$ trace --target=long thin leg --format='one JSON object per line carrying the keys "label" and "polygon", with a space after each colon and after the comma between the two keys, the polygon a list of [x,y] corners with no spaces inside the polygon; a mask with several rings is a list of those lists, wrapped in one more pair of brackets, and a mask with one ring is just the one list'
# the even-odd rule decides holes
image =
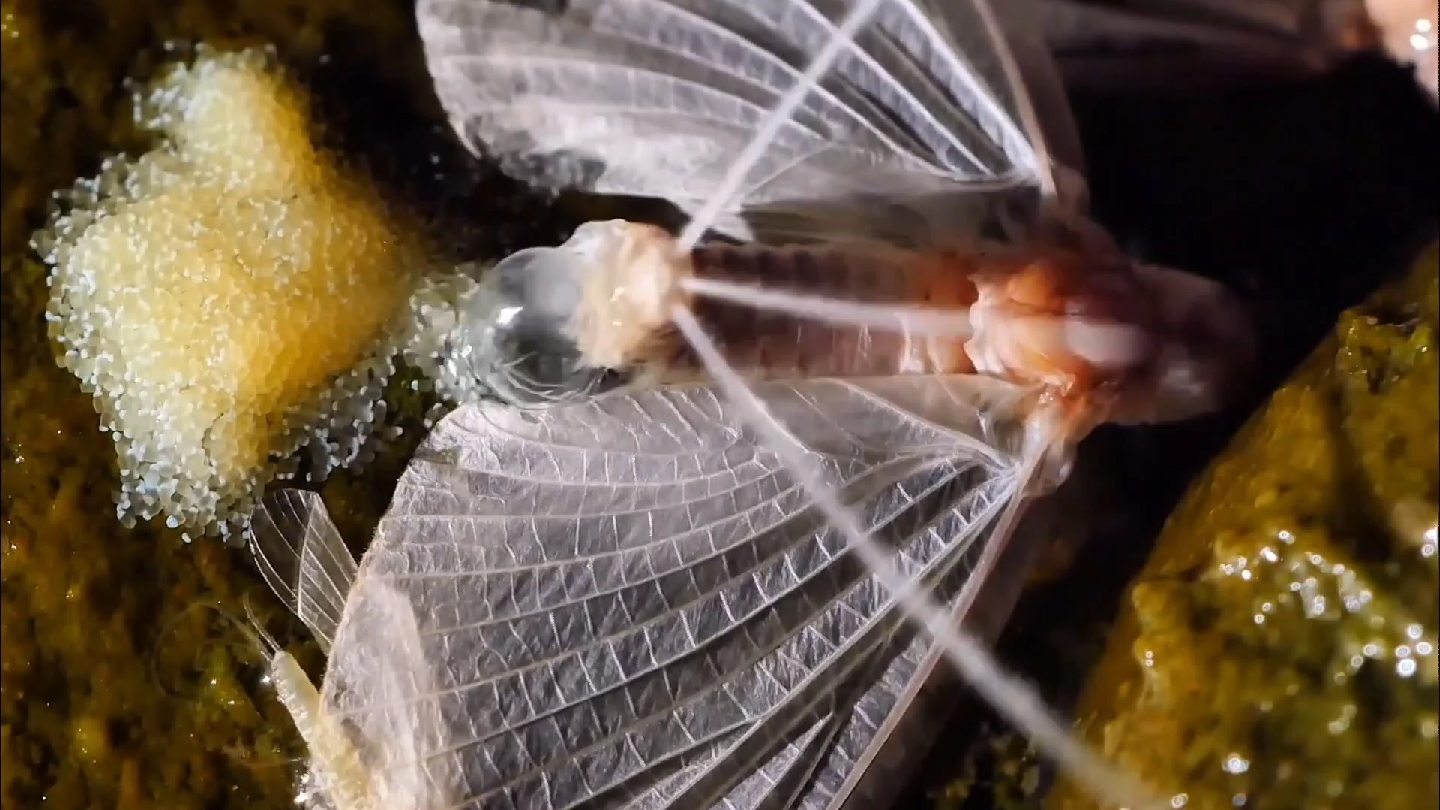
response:
{"label": "long thin leg", "polygon": [[[1096,755],[1076,739],[1047,709],[1042,699],[1020,678],[1005,671],[978,639],[949,621],[949,614],[914,581],[903,577],[883,548],[871,538],[855,515],[823,481],[820,473],[734,369],[730,367],[694,315],[681,305],[671,309],[672,320],[703,362],[709,374],[732,402],[741,407],[751,427],[764,437],[770,449],[777,454],[833,526],[841,530],[860,559],[878,576],[911,620],[923,626],[970,685],[1054,761],[1091,788],[1096,796],[1119,807],[1162,807],[1149,789]],[[995,530],[1005,532],[1012,530],[1025,489],[1049,447],[1049,437],[1041,435],[1027,440],[1026,463],[1018,474],[1010,504]]]}

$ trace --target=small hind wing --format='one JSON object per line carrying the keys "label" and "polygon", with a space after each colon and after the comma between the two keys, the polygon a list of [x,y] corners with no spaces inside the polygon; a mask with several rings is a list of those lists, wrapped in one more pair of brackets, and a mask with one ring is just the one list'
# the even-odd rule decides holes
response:
{"label": "small hind wing", "polygon": [[313,633],[325,651],[329,651],[342,616],[347,596],[357,574],[357,564],[329,516],[320,495],[311,491],[289,488],[269,493],[252,514],[249,542],[252,554],[262,575],[272,590]]}
{"label": "small hind wing", "polygon": [[453,758],[432,756],[450,738],[434,699],[436,692],[435,667],[443,665],[434,648],[425,644],[413,603],[404,590],[382,577],[367,576],[364,571],[351,592],[328,664],[320,697],[325,713],[343,724],[347,741],[366,765],[364,792],[366,808],[413,808],[417,810],[439,810],[456,806],[453,789],[464,781]]}
{"label": "small hind wing", "polygon": [[[439,719],[411,706],[417,697],[433,691],[411,603],[386,581],[363,578],[318,493],[292,488],[269,493],[251,516],[250,547],[260,571],[274,592],[309,627],[328,656],[323,686],[316,691],[303,671],[283,652],[276,656],[271,668],[280,697],[307,742],[316,786],[337,810],[402,807],[424,810],[446,806],[443,786],[456,782],[454,774],[443,771],[443,761],[430,770],[414,768],[418,751],[430,750],[438,738]],[[351,711],[356,702],[363,702],[365,711]]]}

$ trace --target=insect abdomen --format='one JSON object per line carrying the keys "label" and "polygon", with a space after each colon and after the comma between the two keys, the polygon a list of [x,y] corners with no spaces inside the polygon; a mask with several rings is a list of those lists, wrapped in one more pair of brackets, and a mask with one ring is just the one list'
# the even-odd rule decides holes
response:
{"label": "insect abdomen", "polygon": [[[697,296],[691,307],[735,368],[764,377],[881,376],[908,373],[965,373],[973,370],[960,338],[923,338],[896,331],[843,325]],[[697,248],[692,254],[694,276],[764,289],[859,303],[964,309],[974,300],[973,286],[964,275],[923,255],[876,246],[797,248],[716,245]],[[673,354],[665,363],[667,371],[683,373],[699,368],[699,362],[681,340],[672,343]]]}

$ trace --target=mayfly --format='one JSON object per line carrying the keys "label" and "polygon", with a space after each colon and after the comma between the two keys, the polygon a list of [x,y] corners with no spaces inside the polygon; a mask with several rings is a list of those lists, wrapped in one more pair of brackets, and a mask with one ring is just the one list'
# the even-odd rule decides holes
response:
{"label": "mayfly", "polygon": [[[451,346],[456,361],[509,400],[465,403],[441,421],[416,453],[358,567],[314,494],[283,490],[254,517],[255,550],[268,579],[321,640],[330,657],[318,691],[280,654],[275,679],[310,747],[319,792],[337,808],[867,808],[883,805],[897,779],[882,768],[934,727],[927,706],[946,661],[1045,752],[1115,805],[1146,806],[1150,794],[1078,745],[1017,678],[1001,672],[973,633],[1013,603],[1033,535],[1020,515],[1066,476],[1073,446],[1098,423],[1179,419],[1216,408],[1250,353],[1250,335],[1233,299],[1210,281],[1128,260],[1086,215],[1078,142],[1052,65],[1022,2],[894,0],[577,0],[545,10],[486,0],[421,0],[418,22],[436,91],[460,137],[532,183],[670,200],[690,217],[681,234],[622,220],[586,223],[562,246],[527,249],[500,262],[484,280],[489,310],[470,313]],[[565,367],[540,376],[524,354],[538,345]],[[591,395],[596,379],[614,371],[629,379],[620,389]]]}

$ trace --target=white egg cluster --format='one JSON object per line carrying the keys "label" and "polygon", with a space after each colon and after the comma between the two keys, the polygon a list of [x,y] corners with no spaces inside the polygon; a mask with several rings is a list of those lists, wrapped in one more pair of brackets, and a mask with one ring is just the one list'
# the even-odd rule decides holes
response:
{"label": "white egg cluster", "polygon": [[408,344],[424,351],[410,315],[429,258],[416,229],[382,203],[372,186],[314,146],[305,98],[276,69],[272,53],[249,51],[222,55],[204,52],[189,66],[178,67],[137,98],[137,121],[162,135],[158,148],[138,159],[112,158],[96,178],[78,182],[34,244],[51,267],[50,332],[64,352],[60,362],[80,379],[116,444],[122,481],[116,512],[127,524],[164,515],[168,525],[230,535],[243,524],[266,483],[297,471],[296,452],[306,446],[316,477],[359,460],[385,411],[381,390],[394,372],[394,359]]}
{"label": "white egg cluster", "polygon": [[410,314],[403,339],[405,361],[425,376],[418,384],[432,387],[440,399],[452,403],[471,401],[494,395],[495,355],[488,332],[493,329],[494,301],[489,291],[475,280],[479,272],[431,274],[420,283],[409,301]]}

